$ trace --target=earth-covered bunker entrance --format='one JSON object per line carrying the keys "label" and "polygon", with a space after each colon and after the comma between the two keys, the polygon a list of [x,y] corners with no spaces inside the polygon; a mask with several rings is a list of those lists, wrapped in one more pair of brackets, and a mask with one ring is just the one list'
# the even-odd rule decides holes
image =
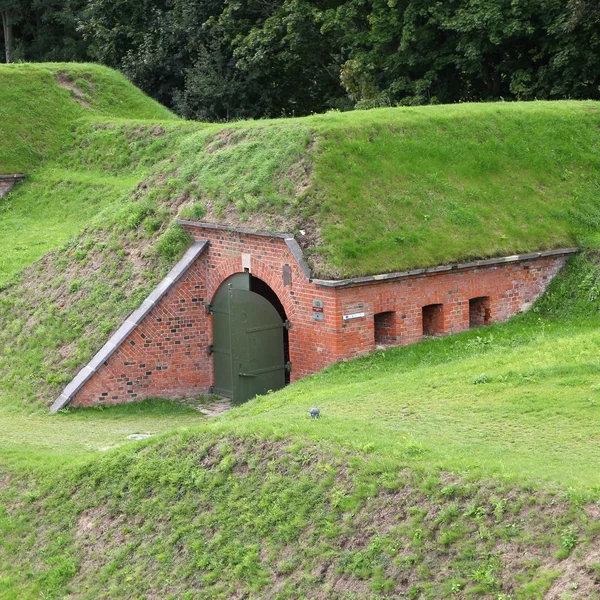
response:
{"label": "earth-covered bunker entrance", "polygon": [[[76,406],[130,402],[151,397],[179,398],[218,391],[242,401],[310,375],[333,363],[367,354],[382,346],[398,346],[417,342],[427,336],[452,334],[477,326],[503,321],[531,306],[576,249],[555,250],[341,280],[315,279],[297,242],[291,234],[260,232],[198,222],[179,221],[195,242],[163,281],[72,380],[52,406],[53,412],[69,404]],[[229,358],[229,382],[217,355],[222,346],[218,330],[229,331],[230,324],[214,324],[216,306],[229,303],[231,294],[234,305],[235,352],[242,358],[234,364]],[[253,297],[258,320],[250,326],[241,320],[252,316],[235,306]],[[258,364],[256,358],[265,358],[265,364]]]}

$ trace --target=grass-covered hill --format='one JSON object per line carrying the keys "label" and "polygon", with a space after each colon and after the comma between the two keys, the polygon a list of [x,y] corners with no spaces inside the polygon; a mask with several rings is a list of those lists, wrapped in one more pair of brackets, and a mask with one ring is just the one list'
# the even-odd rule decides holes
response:
{"label": "grass-covered hill", "polygon": [[152,288],[190,241],[172,222],[178,216],[296,233],[317,275],[333,277],[366,274],[515,252],[576,245],[595,247],[599,220],[599,105],[593,102],[511,103],[388,109],[319,115],[310,118],[209,125],[178,120],[113,71],[94,65],[0,65],[0,172],[27,172],[28,178],[0,202],[0,394],[28,402],[49,402]]}
{"label": "grass-covered hill", "polygon": [[[0,140],[0,172],[27,172],[28,179],[0,202],[0,599],[67,598],[266,598],[564,600],[600,598],[600,491],[598,434],[600,271],[598,264],[598,105],[593,103],[492,104],[336,113],[295,120],[209,125],[179,121],[112,71],[91,65],[0,65]],[[318,275],[363,274],[518,251],[577,244],[591,249],[575,259],[531,312],[504,324],[386,352],[337,366],[209,421],[191,408],[158,399],[109,409],[67,410],[51,418],[45,406],[168,269],[190,241],[171,223],[176,215],[298,233]],[[142,443],[126,439],[134,433],[156,434]],[[310,421],[307,411],[316,404],[324,416]]]}
{"label": "grass-covered hill", "polygon": [[[554,247],[594,243],[598,220],[599,147],[600,105],[593,102],[545,102],[472,104],[332,113],[307,118],[206,125],[180,121],[111,70],[93,65],[48,64],[0,66],[0,172],[27,172],[31,179],[1,207],[0,281],[5,280],[78,231],[104,211],[113,214],[126,203],[136,201],[140,213],[157,223],[153,212],[167,210],[169,219],[185,204],[188,217],[296,232],[318,275],[327,277],[363,275]],[[153,227],[137,214],[140,227]]]}
{"label": "grass-covered hill", "polygon": [[93,121],[118,118],[158,120],[175,118],[172,113],[145,95],[126,80],[120,73],[92,64],[67,64],[55,63],[46,65],[24,64],[2,65],[0,73],[0,130],[2,134],[2,143],[0,147],[0,167],[3,173],[20,172],[30,172],[45,162],[56,158],[61,151],[71,143],[70,136],[78,120]]}

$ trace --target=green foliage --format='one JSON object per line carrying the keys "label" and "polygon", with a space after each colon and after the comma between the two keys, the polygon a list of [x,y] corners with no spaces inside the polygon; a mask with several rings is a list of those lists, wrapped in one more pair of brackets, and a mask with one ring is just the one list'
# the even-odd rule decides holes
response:
{"label": "green foliage", "polygon": [[600,311],[600,267],[596,253],[592,251],[585,251],[570,260],[561,273],[561,276],[553,280],[544,296],[538,301],[533,309],[534,313],[545,319],[565,319],[574,314],[584,317],[595,318]]}
{"label": "green foliage", "polygon": [[[73,0],[63,3],[28,0],[18,4],[10,0],[16,24],[17,58],[30,60],[83,59],[90,57],[120,70],[150,95],[188,117],[211,121],[310,114],[332,108],[367,108],[507,99],[513,100],[599,98],[600,19],[595,3],[585,0],[541,0],[537,2],[496,0],[434,3],[423,0],[330,0],[323,2],[292,0],[264,4],[241,0],[233,5],[214,0],[199,3],[192,0],[153,1]],[[61,44],[54,41],[62,32]]]}
{"label": "green foliage", "polygon": [[323,11],[313,3],[305,0],[267,4],[258,4],[244,0],[233,5],[215,1],[201,3],[185,0],[160,3],[160,10],[151,2],[121,2],[117,4],[109,0],[88,0],[85,11],[80,18],[80,28],[95,57],[105,64],[118,68],[145,91],[188,118],[217,121],[270,116],[303,115],[325,109],[343,95],[337,76],[339,67],[333,40],[321,32]]}
{"label": "green foliage", "polygon": [[171,262],[180,257],[187,248],[188,248],[192,241],[188,233],[179,225],[173,225],[157,240],[156,250],[166,261]]}
{"label": "green foliage", "polygon": [[478,375],[476,375],[473,379],[473,384],[477,385],[482,384],[490,383],[492,381],[491,377],[487,374],[486,373],[482,373]]}
{"label": "green foliage", "polygon": [[[87,46],[78,30],[77,18],[85,6],[85,0],[0,0],[0,11],[6,11],[7,21],[11,25],[13,41],[11,59],[16,62],[29,61],[65,61],[82,62],[89,58]],[[0,42],[5,43],[4,32],[0,30]]]}

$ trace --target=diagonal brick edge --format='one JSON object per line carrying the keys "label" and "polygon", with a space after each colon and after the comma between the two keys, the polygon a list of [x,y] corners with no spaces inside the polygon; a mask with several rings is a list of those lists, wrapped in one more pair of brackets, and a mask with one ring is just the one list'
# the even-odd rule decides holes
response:
{"label": "diagonal brick edge", "polygon": [[192,244],[178,263],[144,301],[138,309],[134,311],[89,362],[73,379],[66,387],[50,408],[52,415],[68,405],[75,395],[100,367],[105,363],[142,321],[167,292],[171,289],[209,245],[209,241],[200,241]]}

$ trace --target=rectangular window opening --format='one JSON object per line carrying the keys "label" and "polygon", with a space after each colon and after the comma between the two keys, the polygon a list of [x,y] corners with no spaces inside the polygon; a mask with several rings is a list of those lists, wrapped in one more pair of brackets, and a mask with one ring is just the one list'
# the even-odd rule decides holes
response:
{"label": "rectangular window opening", "polygon": [[395,311],[387,311],[374,314],[374,329],[375,345],[387,345],[396,343],[394,328]]}
{"label": "rectangular window opening", "polygon": [[423,336],[439,336],[444,334],[443,313],[443,304],[433,304],[422,307],[422,316]]}
{"label": "rectangular window opening", "polygon": [[469,324],[470,328],[477,328],[491,323],[490,297],[487,296],[483,297],[477,297],[469,300]]}

